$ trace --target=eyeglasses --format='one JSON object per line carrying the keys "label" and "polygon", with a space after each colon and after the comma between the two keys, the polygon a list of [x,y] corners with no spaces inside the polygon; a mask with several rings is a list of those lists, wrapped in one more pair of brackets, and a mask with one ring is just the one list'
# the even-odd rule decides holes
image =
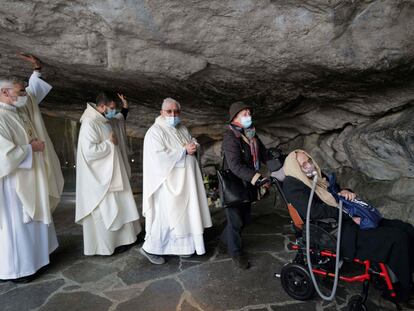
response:
{"label": "eyeglasses", "polygon": [[166,110],[164,108],[163,112],[164,111],[168,114],[172,114],[172,113],[176,114],[180,114],[181,111],[179,110],[174,110],[170,109]]}
{"label": "eyeglasses", "polygon": [[[21,90],[17,90],[16,93],[19,96],[23,96],[27,95],[27,93],[25,89],[19,89]],[[3,88],[0,90],[14,90],[14,88]]]}

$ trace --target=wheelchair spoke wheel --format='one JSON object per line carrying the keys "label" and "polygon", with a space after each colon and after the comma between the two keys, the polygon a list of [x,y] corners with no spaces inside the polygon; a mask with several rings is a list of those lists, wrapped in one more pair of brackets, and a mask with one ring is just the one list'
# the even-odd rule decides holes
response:
{"label": "wheelchair spoke wheel", "polygon": [[354,295],[356,296],[351,297],[348,303],[348,311],[366,311],[368,310],[366,306],[363,301],[363,297],[359,295]]}
{"label": "wheelchair spoke wheel", "polygon": [[281,280],[282,286],[288,295],[297,300],[305,301],[310,299],[313,297],[315,290],[309,273],[307,269],[302,265],[294,263],[289,263],[282,268],[281,275]]}

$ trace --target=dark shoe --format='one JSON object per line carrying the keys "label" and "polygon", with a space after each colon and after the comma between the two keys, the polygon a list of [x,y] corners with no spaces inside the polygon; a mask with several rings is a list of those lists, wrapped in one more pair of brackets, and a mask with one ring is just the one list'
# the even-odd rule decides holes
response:
{"label": "dark shoe", "polygon": [[227,246],[220,240],[218,244],[218,253],[221,254],[226,254],[227,252]]}
{"label": "dark shoe", "polygon": [[231,258],[236,267],[240,269],[245,270],[249,269],[250,265],[250,264],[247,258],[243,256],[236,256]]}
{"label": "dark shoe", "polygon": [[157,265],[161,265],[165,263],[165,259],[161,256],[156,255],[148,253],[142,248],[140,248],[140,253],[146,257],[151,263]]}
{"label": "dark shoe", "polygon": [[11,279],[8,281],[14,282],[12,283],[24,284],[28,283],[34,280],[35,279],[35,275],[33,275],[35,274],[28,276],[15,279]]}
{"label": "dark shoe", "polygon": [[116,247],[114,251],[114,254],[120,254],[125,252],[129,250],[132,246],[133,245],[122,245],[117,247]]}

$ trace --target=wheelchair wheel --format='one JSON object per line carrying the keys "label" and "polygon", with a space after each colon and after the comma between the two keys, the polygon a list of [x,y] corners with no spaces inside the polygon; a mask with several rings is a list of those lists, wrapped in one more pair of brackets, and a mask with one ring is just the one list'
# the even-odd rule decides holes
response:
{"label": "wheelchair wheel", "polygon": [[348,306],[348,311],[366,311],[368,310],[366,306],[363,301],[363,297],[359,295],[354,295],[356,296],[351,297],[348,303],[347,308]]}
{"label": "wheelchair wheel", "polygon": [[305,301],[310,299],[313,297],[315,290],[308,270],[302,265],[294,263],[289,263],[282,268],[281,275],[281,280],[282,286],[286,293],[291,297],[297,300]]}

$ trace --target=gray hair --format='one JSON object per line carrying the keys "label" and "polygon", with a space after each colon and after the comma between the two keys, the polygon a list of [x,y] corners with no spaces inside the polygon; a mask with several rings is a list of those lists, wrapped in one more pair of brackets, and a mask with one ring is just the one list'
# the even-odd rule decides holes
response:
{"label": "gray hair", "polygon": [[181,110],[181,106],[179,102],[172,98],[165,98],[163,101],[161,109],[164,110],[168,104],[176,104],[179,110]]}
{"label": "gray hair", "polygon": [[14,77],[10,77],[12,78],[0,78],[0,90],[3,89],[9,88],[13,88],[15,84],[21,84],[25,85],[25,82],[21,79]]}

